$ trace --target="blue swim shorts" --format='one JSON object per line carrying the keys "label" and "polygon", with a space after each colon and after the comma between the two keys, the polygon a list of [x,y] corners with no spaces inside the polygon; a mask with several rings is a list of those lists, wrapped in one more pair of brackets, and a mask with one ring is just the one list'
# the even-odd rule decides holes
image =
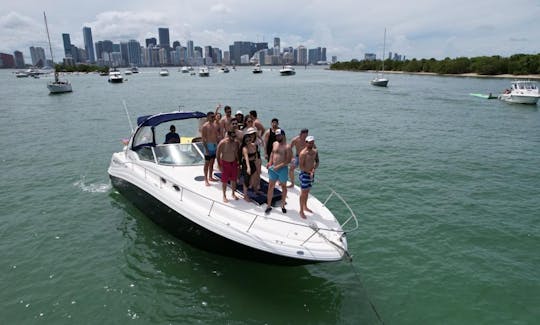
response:
{"label": "blue swim shorts", "polygon": [[307,189],[311,188],[313,183],[314,177],[312,178],[311,177],[310,173],[309,173],[302,171],[301,171],[299,175],[299,179],[301,187],[301,189]]}
{"label": "blue swim shorts", "polygon": [[288,170],[289,170],[288,166],[283,167],[276,171],[274,169],[272,165],[268,170],[269,179],[270,181],[274,181],[278,180],[282,183],[286,184],[288,180]]}
{"label": "blue swim shorts", "polygon": [[209,160],[214,158],[216,157],[216,153],[217,145],[216,143],[207,143],[208,153],[205,154],[205,160]]}

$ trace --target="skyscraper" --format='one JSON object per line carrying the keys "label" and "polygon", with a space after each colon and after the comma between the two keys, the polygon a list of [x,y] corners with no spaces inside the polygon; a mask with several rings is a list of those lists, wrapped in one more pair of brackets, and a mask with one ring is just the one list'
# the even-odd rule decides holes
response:
{"label": "skyscraper", "polygon": [[70,37],[69,33],[63,33],[62,36],[63,40],[63,44],[65,56],[67,59],[67,57],[71,57],[71,44]]}
{"label": "skyscraper", "polygon": [[30,49],[31,56],[32,60],[32,65],[40,67],[42,67],[46,65],[46,61],[45,52],[43,48],[41,47],[35,47],[31,46]]}
{"label": "skyscraper", "polygon": [[21,51],[14,51],[14,53],[15,67],[21,69],[19,68],[24,68],[25,64],[23,54]]}
{"label": "skyscraper", "polygon": [[170,47],[169,29],[167,28],[158,28],[159,40],[159,46],[163,48],[169,49]]}
{"label": "skyscraper", "polygon": [[129,40],[127,44],[128,50],[128,64],[138,66],[140,66],[142,62],[141,61],[141,47],[139,42],[135,40]]}
{"label": "skyscraper", "polygon": [[90,27],[83,27],[83,35],[86,53],[87,53],[87,57],[90,62],[91,63],[95,63],[96,59],[95,60],[95,55],[92,36],[91,29]]}

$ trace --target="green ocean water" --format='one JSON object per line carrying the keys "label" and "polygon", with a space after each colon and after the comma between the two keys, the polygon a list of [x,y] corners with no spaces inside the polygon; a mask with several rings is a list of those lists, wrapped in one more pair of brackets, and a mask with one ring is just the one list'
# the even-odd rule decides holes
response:
{"label": "green ocean water", "polygon": [[[369,86],[370,74],[298,68],[295,77],[280,77],[276,68],[255,76],[247,67],[225,74],[212,70],[210,79],[190,76],[171,69],[170,77],[159,77],[159,69],[143,69],[123,84],[109,84],[106,77],[95,75],[71,75],[74,92],[56,96],[47,94],[46,79],[18,79],[8,70],[0,71],[0,138],[4,142],[0,174],[0,266],[0,324],[9,324],[347,324],[479,324],[536,324],[540,316],[540,122],[538,106],[521,106],[469,96],[469,93],[496,93],[508,86],[509,80],[400,75],[391,75],[388,90]],[[137,116],[179,109],[209,111],[218,103],[245,111],[255,109],[266,126],[276,116],[289,136],[306,126],[316,138],[322,161],[312,193],[324,200],[331,187],[341,194],[359,217],[360,229],[347,235],[353,261],[301,267],[278,267],[221,257],[191,247],[157,227],[110,186],[107,169],[112,153],[121,150],[121,140],[131,133],[122,103],[125,99],[133,124]]]}

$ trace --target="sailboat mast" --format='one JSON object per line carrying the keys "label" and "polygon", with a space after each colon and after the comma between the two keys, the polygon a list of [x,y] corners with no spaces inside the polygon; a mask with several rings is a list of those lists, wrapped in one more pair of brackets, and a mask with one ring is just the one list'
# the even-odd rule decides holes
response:
{"label": "sailboat mast", "polygon": [[385,54],[385,50],[386,34],[386,27],[384,30],[383,50],[382,59],[382,70],[384,73],[384,68]]}
{"label": "sailboat mast", "polygon": [[50,51],[51,59],[53,66],[54,70],[55,82],[58,82],[58,74],[54,66],[54,60],[52,48],[50,37],[49,33],[47,20],[45,12],[43,12],[44,16],[44,20],[46,27],[47,34],[49,46]]}

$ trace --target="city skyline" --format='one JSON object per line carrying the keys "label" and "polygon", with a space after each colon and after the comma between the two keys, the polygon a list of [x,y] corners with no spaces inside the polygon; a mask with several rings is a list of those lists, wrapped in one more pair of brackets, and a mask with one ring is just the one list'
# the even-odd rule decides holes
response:
{"label": "city skyline", "polygon": [[66,1],[44,1],[43,8],[36,8],[35,3],[27,0],[5,3],[0,10],[0,26],[4,32],[0,36],[0,52],[9,53],[23,51],[25,59],[29,59],[28,47],[47,47],[42,11],[47,13],[55,58],[60,58],[63,52],[62,33],[70,33],[72,44],[84,48],[82,27],[92,27],[94,43],[98,40],[110,40],[116,43],[133,39],[143,43],[146,38],[152,37],[159,38],[157,28],[167,26],[170,31],[170,42],[178,40],[183,44],[188,40],[193,40],[200,46],[210,45],[224,50],[235,41],[267,42],[271,47],[274,37],[280,37],[282,48],[302,45],[308,48],[326,46],[328,57],[337,56],[338,60],[363,59],[366,53],[375,53],[380,57],[384,27],[388,30],[386,50],[390,52],[398,52],[409,58],[437,58],[466,56],[499,55],[507,56],[518,53],[538,53],[540,49],[534,33],[528,34],[526,30],[536,30],[539,26],[540,3],[532,0],[516,0],[509,11],[507,1],[494,0],[488,5],[479,1],[418,1],[410,5],[394,0],[377,3],[362,1],[339,1],[331,3],[317,1],[289,3],[279,0],[269,3],[254,3],[241,0],[227,2],[203,0],[196,3],[185,3],[174,1],[158,1],[152,4],[138,0],[128,2],[120,1],[113,3],[97,0],[90,3],[74,3]]}

